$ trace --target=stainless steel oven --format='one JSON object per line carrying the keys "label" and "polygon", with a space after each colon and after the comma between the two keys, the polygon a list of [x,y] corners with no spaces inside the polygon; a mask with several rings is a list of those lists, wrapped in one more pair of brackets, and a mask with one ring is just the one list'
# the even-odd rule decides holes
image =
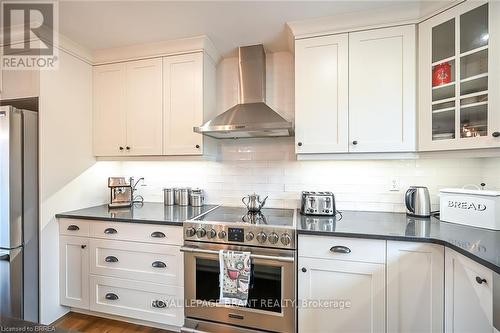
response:
{"label": "stainless steel oven", "polygon": [[[290,249],[281,249],[234,245],[185,241],[183,249],[185,268],[185,293],[186,305],[185,310],[186,322],[190,321],[193,327],[189,328],[184,327],[182,332],[255,332],[259,331],[282,332],[295,332],[295,326],[295,262],[295,251]],[[249,292],[248,306],[244,307],[218,304],[219,294],[219,254],[219,250],[229,250],[250,252],[252,261],[251,267],[252,271]]]}

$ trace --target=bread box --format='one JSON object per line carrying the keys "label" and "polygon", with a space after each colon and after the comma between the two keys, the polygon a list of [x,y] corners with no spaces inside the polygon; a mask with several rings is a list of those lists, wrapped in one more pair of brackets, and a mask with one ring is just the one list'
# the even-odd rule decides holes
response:
{"label": "bread box", "polygon": [[500,230],[500,191],[462,189],[452,188],[440,189],[440,219],[443,221],[496,230]]}

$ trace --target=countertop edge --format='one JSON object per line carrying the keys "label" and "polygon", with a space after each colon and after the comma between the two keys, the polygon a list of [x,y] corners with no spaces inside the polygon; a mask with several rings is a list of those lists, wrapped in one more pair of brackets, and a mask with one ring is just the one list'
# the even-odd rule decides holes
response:
{"label": "countertop edge", "polygon": [[84,215],[72,215],[61,213],[55,215],[55,218],[80,219],[86,220],[103,221],[115,222],[130,223],[156,224],[157,225],[183,226],[183,222],[178,222],[163,220],[138,219],[133,219],[110,217],[82,216]]}
{"label": "countertop edge", "polygon": [[296,234],[301,235],[326,236],[327,237],[344,237],[359,238],[370,239],[389,240],[402,241],[417,242],[439,244],[447,247],[459,253],[497,273],[500,274],[500,267],[475,255],[471,252],[457,246],[442,239],[430,238],[410,237],[394,235],[388,235],[366,234],[359,233],[337,232],[329,232],[306,230],[302,230],[298,229]]}

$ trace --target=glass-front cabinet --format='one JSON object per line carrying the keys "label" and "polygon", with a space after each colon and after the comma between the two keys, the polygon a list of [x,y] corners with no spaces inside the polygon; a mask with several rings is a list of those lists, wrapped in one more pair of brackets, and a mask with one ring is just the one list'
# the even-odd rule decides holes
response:
{"label": "glass-front cabinet", "polygon": [[500,14],[500,2],[491,2],[467,1],[419,24],[419,151],[500,147],[500,74]]}

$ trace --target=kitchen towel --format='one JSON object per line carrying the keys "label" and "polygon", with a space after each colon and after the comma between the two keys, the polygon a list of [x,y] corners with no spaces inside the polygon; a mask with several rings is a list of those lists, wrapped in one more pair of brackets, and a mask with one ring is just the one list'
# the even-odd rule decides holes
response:
{"label": "kitchen towel", "polygon": [[248,302],[248,289],[250,281],[251,261],[250,252],[244,252],[220,250],[219,254],[220,272],[220,292],[219,303],[241,306],[246,306]]}

